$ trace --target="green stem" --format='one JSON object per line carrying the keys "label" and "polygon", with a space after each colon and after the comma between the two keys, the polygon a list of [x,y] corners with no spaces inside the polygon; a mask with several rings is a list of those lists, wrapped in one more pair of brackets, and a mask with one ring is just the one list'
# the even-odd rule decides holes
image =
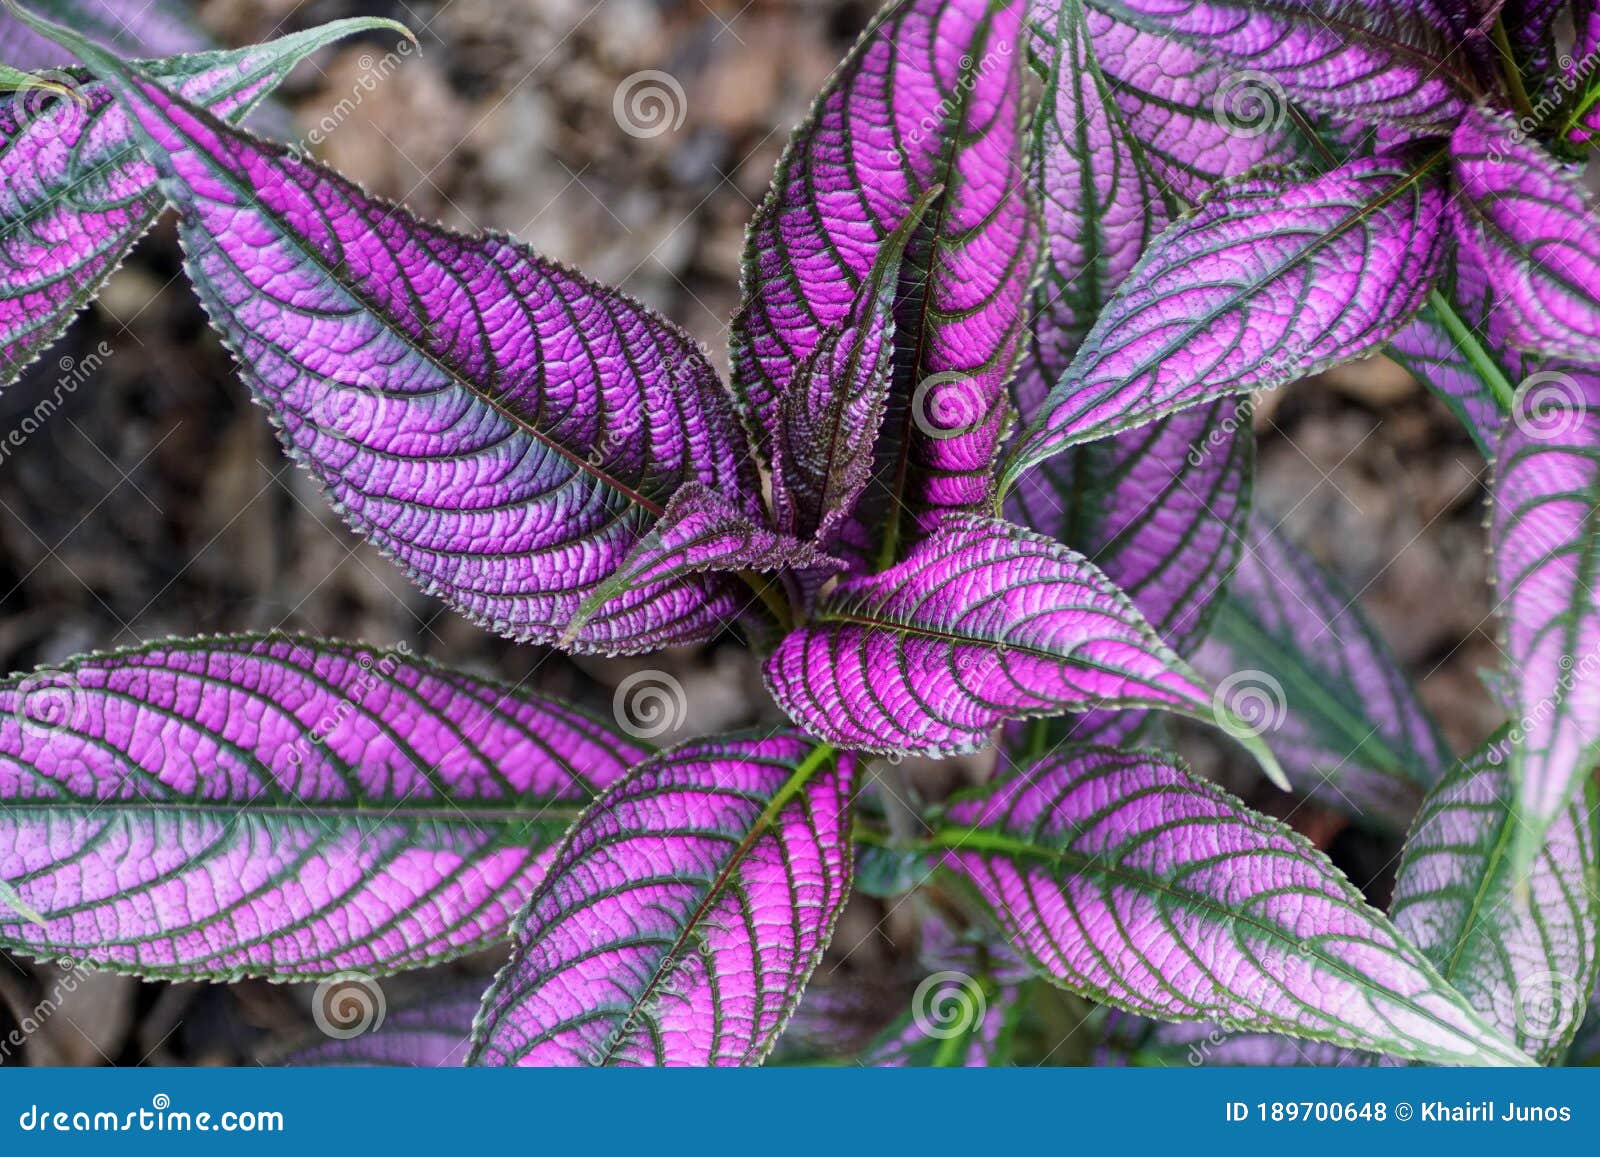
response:
{"label": "green stem", "polygon": [[1516,389],[1495,360],[1484,347],[1477,335],[1464,321],[1447,298],[1435,288],[1429,294],[1429,304],[1452,339],[1487,386],[1504,412],[1512,413]]}
{"label": "green stem", "polygon": [[1494,25],[1492,35],[1500,56],[1501,70],[1515,109],[1522,116],[1534,121],[1535,114],[1503,22],[1497,19]]}
{"label": "green stem", "polygon": [[793,609],[785,596],[779,579],[748,570],[741,570],[736,573],[754,592],[772,614],[783,631],[788,632],[794,628],[794,618]]}

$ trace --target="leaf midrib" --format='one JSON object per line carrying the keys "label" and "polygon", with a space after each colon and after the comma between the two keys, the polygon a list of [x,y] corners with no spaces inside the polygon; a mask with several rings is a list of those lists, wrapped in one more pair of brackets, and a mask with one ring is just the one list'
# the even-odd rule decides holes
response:
{"label": "leaf midrib", "polygon": [[[1104,876],[1115,882],[1158,894],[1177,907],[1205,912],[1218,924],[1242,923],[1258,931],[1264,938],[1290,945],[1298,951],[1301,943],[1283,928],[1229,908],[1206,894],[1178,888],[1151,875],[1125,870],[1120,863],[1105,856],[1084,855],[1067,848],[1055,849],[1021,838],[970,827],[948,826],[939,829],[927,842],[942,850],[988,852],[1055,865],[1080,877]],[[1315,945],[1309,950],[1330,969],[1355,981],[1359,987],[1380,991],[1424,1021],[1442,1025],[1438,1017],[1408,997],[1360,973]],[[1478,1018],[1458,996],[1458,1009]],[[1352,909],[1362,907],[1346,897],[1340,899]],[[1418,950],[1421,966],[1431,968],[1424,955]],[[1465,1036],[1458,1028],[1449,1028],[1454,1035]],[[1397,937],[1401,946],[1410,943],[1402,937]]]}
{"label": "leaf midrib", "polygon": [[[502,404],[434,353],[418,345],[414,337],[403,330],[387,312],[374,306],[366,293],[336,276],[333,269],[314,247],[304,244],[278,213],[260,204],[253,191],[242,183],[231,170],[219,164],[206,147],[157,106],[138,86],[145,82],[160,87],[158,82],[107,56],[103,67],[115,71],[132,91],[133,98],[146,105],[202,158],[209,172],[249,204],[251,212],[263,219],[338,291],[347,295],[419,360],[432,367],[448,381],[548,449],[566,459],[578,472],[594,478],[659,519],[665,508],[591,462],[585,456],[568,449],[524,417]],[[138,132],[162,158],[156,166],[164,181],[175,181],[187,190],[192,204],[199,199],[184,179],[164,171],[169,162],[166,150],[156,143],[142,123],[133,117]],[[223,137],[242,134],[202,106],[190,105],[200,114],[197,119]],[[260,152],[280,162],[287,152],[282,146],[265,140],[255,143]],[[613,290],[585,285],[596,298],[608,303],[618,299]],[[482,238],[465,236],[464,241],[476,246]],[[219,244],[219,251],[233,260]]]}
{"label": "leaf midrib", "polygon": [[487,823],[511,826],[536,821],[561,821],[564,826],[577,819],[588,800],[530,801],[524,805],[477,806],[470,799],[451,806],[379,801],[368,803],[339,802],[326,804],[308,802],[259,804],[229,800],[207,801],[168,801],[141,799],[96,800],[88,797],[58,800],[0,801],[0,821],[16,813],[107,813],[157,817],[169,815],[217,815],[231,821],[242,817],[391,822],[412,822]]}

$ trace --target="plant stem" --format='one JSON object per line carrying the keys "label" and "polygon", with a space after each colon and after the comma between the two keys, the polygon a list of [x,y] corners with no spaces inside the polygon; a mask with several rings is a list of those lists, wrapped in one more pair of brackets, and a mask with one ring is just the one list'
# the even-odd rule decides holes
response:
{"label": "plant stem", "polygon": [[778,622],[780,629],[786,632],[792,630],[795,624],[793,609],[784,595],[780,579],[748,570],[741,570],[736,573],[754,592]]}
{"label": "plant stem", "polygon": [[1512,413],[1516,389],[1495,360],[1484,347],[1476,334],[1464,321],[1447,298],[1438,289],[1430,290],[1429,303],[1449,335],[1490,390],[1503,411],[1508,414]]}
{"label": "plant stem", "polygon": [[1498,18],[1494,25],[1492,35],[1500,56],[1501,70],[1514,107],[1520,115],[1531,120],[1537,120],[1503,22]]}

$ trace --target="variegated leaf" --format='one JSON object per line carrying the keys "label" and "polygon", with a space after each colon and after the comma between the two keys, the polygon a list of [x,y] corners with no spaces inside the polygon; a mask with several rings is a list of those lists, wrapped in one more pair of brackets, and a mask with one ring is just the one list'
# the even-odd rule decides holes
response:
{"label": "variegated leaf", "polygon": [[892,561],[909,510],[974,505],[987,497],[995,451],[1012,418],[1006,387],[1020,344],[1037,239],[1019,162],[1024,122],[1022,91],[1025,0],[896,0],[887,4],[828,83],[805,123],[795,133],[749,231],[743,279],[744,303],[733,327],[733,360],[747,425],[762,451],[781,420],[784,394],[806,388],[799,376],[824,336],[845,321],[882,248],[930,188],[944,189],[907,252],[896,315],[894,387],[880,437],[872,481],[861,499],[862,538],[880,550],[879,562]]}
{"label": "variegated leaf", "polygon": [[1017,775],[955,798],[933,840],[941,864],[971,885],[1037,970],[1061,986],[1127,1010],[1163,1019],[1211,1021],[1439,1063],[1511,1065],[1531,1063],[1479,1017],[1426,960],[1303,837],[1153,754],[1083,747],[1051,758]]}
{"label": "variegated leaf", "polygon": [[434,667],[413,657],[316,640],[268,636],[173,641],[81,660],[0,683],[0,882],[43,919],[36,924],[0,899],[0,945],[31,956],[69,956],[101,969],[182,980],[260,976],[280,980],[414,968],[476,950],[501,938],[542,874],[552,845],[584,805],[646,751],[560,702]]}
{"label": "variegated leaf", "polygon": [[[132,127],[106,87],[80,69],[61,72],[0,98],[0,388],[9,384],[63,332],[75,314],[93,300],[106,280],[159,215],[165,202],[155,188],[156,171],[140,156]],[[340,21],[239,51],[206,53],[146,64],[150,76],[230,120],[241,120],[307,56],[339,38],[366,30],[406,31],[394,22],[372,18]]]}
{"label": "variegated leaf", "polygon": [[1520,872],[1530,867],[1549,826],[1561,816],[1581,783],[1592,775],[1600,748],[1600,606],[1594,590],[1600,582],[1600,410],[1579,405],[1546,413],[1520,413],[1507,425],[1496,466],[1490,534],[1507,663],[1506,680],[1514,710],[1511,765],[1517,809],[1514,860]]}
{"label": "variegated leaf", "polygon": [[1579,794],[1553,823],[1531,869],[1523,875],[1507,855],[1515,832],[1510,746],[1503,731],[1458,766],[1429,793],[1408,838],[1390,912],[1398,930],[1427,954],[1441,972],[1499,1031],[1545,1065],[1562,1058],[1584,1014],[1597,974],[1597,922],[1600,918],[1600,868],[1597,864],[1593,790]]}
{"label": "variegated leaf", "polygon": [[347,521],[400,563],[415,581],[479,623],[520,640],[561,641],[581,651],[639,652],[708,638],[752,604],[744,585],[725,574],[700,573],[625,594],[567,639],[563,633],[583,602],[611,576],[683,483],[703,482],[758,520],[764,517],[753,465],[717,374],[686,334],[639,304],[498,236],[457,236],[376,199],[328,169],[227,125],[63,29],[50,31],[87,61],[131,115],[168,198],[182,210],[180,231],[191,281],[258,399],[273,415],[288,450],[324,484]]}
{"label": "variegated leaf", "polygon": [[1404,827],[1419,801],[1421,789],[1436,781],[1452,763],[1451,755],[1403,668],[1347,591],[1267,519],[1258,517],[1206,642],[1194,658],[1197,667],[1217,683],[1220,695],[1274,748],[1296,790],[1363,821],[1396,829]]}
{"label": "variegated leaf", "polygon": [[[1224,722],[1243,735],[1242,722],[1215,712],[1211,690],[1156,636],[1134,606],[1087,559],[1052,540],[1004,522],[967,515],[951,515],[900,564],[880,574],[846,579],[820,601],[811,623],[783,639],[765,667],[770,690],[795,721],[830,742],[865,751],[947,755],[979,749],[1001,722],[1106,707],[1151,707]],[[1273,775],[1271,754],[1247,737],[1246,743]]]}
{"label": "variegated leaf", "polygon": [[1379,348],[1418,310],[1436,278],[1442,257],[1443,185],[1424,164],[1400,154],[1353,161],[1302,183],[1269,174],[1223,186],[1158,238],[1106,307],[1067,372],[1060,378],[1007,464],[1002,491],[1032,466],[1074,444],[1103,437],[1220,396],[1280,386]]}
{"label": "variegated leaf", "polygon": [[475,1031],[471,1063],[497,1065],[758,1065],[774,1045],[826,945],[849,888],[849,811],[853,761],[790,731],[762,737],[732,736],[685,745],[641,765],[597,800],[556,851],[548,876],[517,923],[514,955],[487,995]]}

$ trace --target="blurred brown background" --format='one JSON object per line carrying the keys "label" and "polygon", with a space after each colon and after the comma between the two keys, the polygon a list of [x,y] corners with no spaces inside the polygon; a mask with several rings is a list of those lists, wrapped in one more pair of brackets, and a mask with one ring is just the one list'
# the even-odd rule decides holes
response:
{"label": "blurred brown background", "polygon": [[[389,15],[415,30],[422,50],[385,69],[388,38],[354,39],[305,66],[279,94],[303,133],[316,130],[320,156],[373,190],[454,228],[503,230],[666,311],[723,358],[745,222],[763,193],[788,131],[871,14],[869,3],[769,0],[451,0],[441,3],[214,0],[199,7],[200,22],[224,45],[244,44],[349,15]],[[0,463],[0,659],[9,670],[173,634],[280,629],[409,645],[417,652],[609,707],[612,687],[641,663],[564,659],[488,636],[424,596],[342,526],[306,475],[286,464],[263,414],[250,404],[181,277],[170,222],[149,238],[91,311],[24,381],[0,395],[0,427],[13,422],[51,391],[64,363],[108,341],[113,353],[26,447]],[[1275,395],[1257,412],[1263,447],[1257,500],[1348,583],[1415,676],[1454,744],[1466,748],[1498,722],[1474,672],[1494,664],[1481,520],[1485,463],[1449,415],[1395,366],[1379,359]],[[252,1061],[310,1031],[309,991],[258,984],[173,987],[91,975],[6,1063],[235,1063]],[[863,1030],[905,1008],[918,910],[863,898],[853,904],[817,983],[854,993]],[[770,715],[752,659],[732,643],[648,660],[682,680],[690,709],[685,731],[708,731]],[[1292,817],[1382,899],[1393,851],[1313,808]],[[56,983],[50,968],[0,958],[0,1038]],[[1081,1060],[1069,1001],[1040,1009],[1034,1059]],[[904,766],[894,773],[928,796],[975,768]],[[433,977],[383,981],[391,1009],[428,990]],[[635,115],[624,110],[642,71],[652,85]],[[454,969],[487,977],[492,957]],[[651,121],[650,93],[666,97]]]}

